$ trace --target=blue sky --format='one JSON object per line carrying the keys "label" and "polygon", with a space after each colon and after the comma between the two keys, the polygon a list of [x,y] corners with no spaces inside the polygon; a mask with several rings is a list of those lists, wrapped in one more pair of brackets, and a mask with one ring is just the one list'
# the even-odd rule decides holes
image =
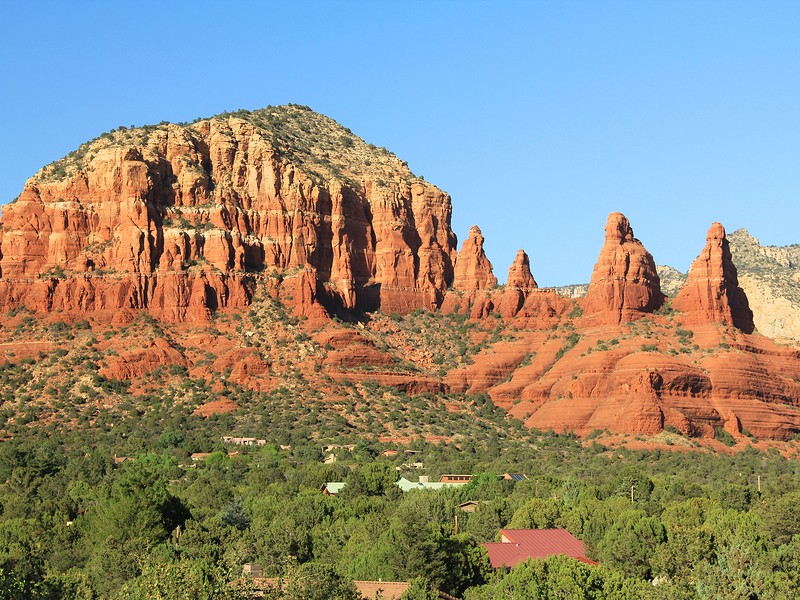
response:
{"label": "blue sky", "polygon": [[417,173],[453,195],[453,226],[461,243],[472,223],[483,228],[488,254],[502,282],[518,248],[525,248],[540,286],[588,281],[602,240],[606,214],[622,210],[656,261],[686,270],[703,245],[710,222],[721,221],[729,231],[745,226],[765,244],[800,243],[800,2],[759,1],[459,2],[372,1],[366,2],[4,2],[0,30],[0,203],[11,202],[34,171],[101,133],[118,126],[189,120],[229,110],[295,102],[329,115],[371,143],[391,149]]}

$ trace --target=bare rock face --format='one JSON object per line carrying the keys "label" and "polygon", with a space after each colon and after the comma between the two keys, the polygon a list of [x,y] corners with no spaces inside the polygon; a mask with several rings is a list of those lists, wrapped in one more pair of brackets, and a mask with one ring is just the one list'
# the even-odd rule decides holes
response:
{"label": "bare rock face", "polygon": [[497,279],[494,275],[491,263],[486,256],[483,248],[484,238],[480,229],[477,225],[473,225],[458,255],[454,271],[453,288],[465,292],[490,289],[497,285]]}
{"label": "bare rock face", "polygon": [[539,288],[532,275],[530,267],[530,260],[525,250],[519,249],[514,261],[509,269],[507,283],[507,287],[519,290],[525,292]]}
{"label": "bare rock face", "polygon": [[524,328],[549,328],[556,324],[560,319],[571,312],[574,308],[574,303],[561,295],[553,289],[537,289],[528,291],[525,301],[514,316],[515,325]]}
{"label": "bare rock face", "polygon": [[619,212],[609,214],[605,230],[605,241],[593,271],[588,291],[583,302],[584,313],[589,321],[601,324],[614,324],[634,320],[661,307],[664,298],[653,258],[639,240],[635,238],[627,218]]}
{"label": "bare rock face", "polygon": [[752,333],[754,329],[753,314],[749,307],[747,297],[738,284],[737,271],[732,259],[724,227],[719,223],[713,223],[708,232],[705,246],[700,254],[692,264],[686,280],[673,301],[672,308],[683,313],[684,321],[690,323],[703,323],[716,322],[737,327],[746,333]]}
{"label": "bare rock face", "polygon": [[261,273],[302,273],[299,314],[317,314],[306,302],[334,307],[405,312],[421,307],[437,308],[453,278],[456,239],[450,227],[450,196],[414,176],[403,163],[387,151],[370,146],[334,122],[303,107],[290,106],[211,118],[188,125],[167,125],[107,133],[30,178],[18,200],[4,207],[0,229],[0,311],[22,305],[38,310],[114,311],[145,309],[173,322],[205,318],[216,309],[248,305]]}
{"label": "bare rock face", "polygon": [[516,316],[524,305],[531,291],[539,288],[531,273],[529,256],[521,249],[518,251],[514,261],[509,269],[507,283],[500,300],[498,309],[502,317],[508,318]]}
{"label": "bare rock face", "polygon": [[[579,436],[606,429],[614,433],[654,435],[672,426],[686,436],[713,439],[717,428],[723,427],[735,436],[745,429],[759,438],[788,439],[800,431],[800,352],[778,346],[769,339],[717,324],[687,325],[700,349],[692,350],[681,338],[680,329],[668,316],[656,315],[650,325],[628,324],[596,326],[575,321],[575,328],[545,327],[543,322],[522,328],[520,317],[512,321],[515,326],[512,339],[499,341],[474,357],[472,364],[450,372],[445,380],[453,391],[488,392],[494,402],[533,428],[575,432]],[[533,292],[528,300],[533,299],[541,292]]]}
{"label": "bare rock face", "polygon": [[473,319],[485,318],[495,310],[495,295],[493,289],[497,284],[497,279],[494,275],[491,263],[486,256],[483,248],[484,238],[479,226],[473,225],[457,257],[452,288],[448,292],[441,306],[442,313],[450,313],[467,314]]}

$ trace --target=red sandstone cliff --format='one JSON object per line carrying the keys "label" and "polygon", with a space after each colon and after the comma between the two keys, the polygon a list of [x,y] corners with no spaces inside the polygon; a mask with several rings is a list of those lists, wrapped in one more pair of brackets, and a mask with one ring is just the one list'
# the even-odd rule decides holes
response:
{"label": "red sandstone cliff", "polygon": [[752,333],[754,329],[752,312],[749,307],[746,295],[738,285],[737,271],[732,259],[724,227],[719,223],[713,223],[708,232],[705,246],[690,268],[687,279],[672,302],[672,308],[683,313],[684,321],[690,323],[700,323],[717,322],[735,326],[747,333]]}
{"label": "red sandstone cliff", "polygon": [[619,323],[637,319],[660,308],[664,300],[654,262],[652,257],[639,240],[634,237],[632,229],[626,217],[620,213],[610,213],[605,229],[605,240],[592,274],[588,291],[583,302],[584,313],[589,320],[596,323]]}
{"label": "red sandstone cliff", "polygon": [[[450,228],[451,198],[433,186],[414,177],[404,164],[386,151],[369,145],[329,119],[302,108],[289,106],[198,121],[190,125],[165,125],[106,134],[32,177],[16,202],[4,207],[0,237],[0,309],[23,305],[40,310],[116,311],[120,309],[146,309],[164,319],[176,321],[205,319],[209,310],[248,305],[257,276],[274,272],[277,278],[303,271],[312,275],[302,299],[334,306],[404,312],[415,307],[437,307],[453,277],[456,238]],[[334,140],[340,147],[298,139],[305,130],[308,138]],[[317,312],[297,302],[299,313]]]}

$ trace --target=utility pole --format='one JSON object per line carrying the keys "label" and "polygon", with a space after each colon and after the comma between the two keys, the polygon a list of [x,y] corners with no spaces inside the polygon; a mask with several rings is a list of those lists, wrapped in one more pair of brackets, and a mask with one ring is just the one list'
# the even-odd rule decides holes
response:
{"label": "utility pole", "polygon": [[631,488],[631,495],[630,493],[631,500],[631,504],[633,505],[635,500],[634,497],[634,493],[635,485],[632,485]]}
{"label": "utility pole", "polygon": [[760,495],[761,491],[761,477],[759,474],[757,477],[757,489]]}

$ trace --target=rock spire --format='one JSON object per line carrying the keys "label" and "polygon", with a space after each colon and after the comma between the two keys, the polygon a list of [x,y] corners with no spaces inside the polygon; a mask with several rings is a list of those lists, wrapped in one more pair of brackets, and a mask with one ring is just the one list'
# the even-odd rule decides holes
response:
{"label": "rock spire", "polygon": [[594,322],[612,324],[634,320],[661,307],[665,298],[660,289],[660,283],[653,258],[639,240],[635,238],[628,220],[622,213],[614,212],[609,215],[605,229],[605,241],[593,271],[589,287],[583,304],[584,314]]}
{"label": "rock spire", "polygon": [[529,258],[525,250],[519,249],[514,261],[509,269],[507,283],[507,287],[523,291],[539,288],[531,272]]}
{"label": "rock spire", "polygon": [[705,246],[690,268],[687,279],[680,289],[672,303],[672,308],[684,313],[684,322],[692,324],[710,322],[716,322],[733,325],[748,334],[754,331],[753,318],[746,295],[738,285],[737,271],[733,262],[725,230],[721,224],[714,222],[707,233]]}
{"label": "rock spire", "polygon": [[531,273],[529,259],[528,255],[521,249],[518,251],[514,261],[509,269],[507,283],[501,297],[499,304],[499,309],[500,313],[503,317],[510,318],[516,316],[525,303],[532,290],[538,289],[538,286]]}
{"label": "rock spire", "polygon": [[485,254],[483,246],[484,238],[480,229],[477,225],[473,225],[458,255],[454,271],[453,288],[460,291],[473,291],[490,289],[497,285],[497,279],[494,275],[491,263]]}

